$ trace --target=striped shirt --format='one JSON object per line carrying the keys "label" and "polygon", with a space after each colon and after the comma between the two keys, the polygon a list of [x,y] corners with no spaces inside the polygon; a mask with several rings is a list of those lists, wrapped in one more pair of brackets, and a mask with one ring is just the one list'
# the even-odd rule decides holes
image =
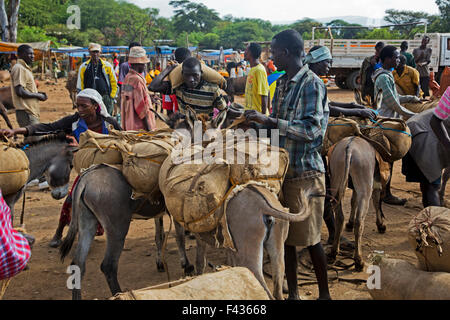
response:
{"label": "striped shirt", "polygon": [[442,120],[445,120],[449,118],[450,114],[450,87],[448,87],[444,93],[438,105],[434,110],[434,115],[438,118]]}
{"label": "striped shirt", "polygon": [[193,89],[187,88],[184,84],[174,90],[176,95],[180,112],[184,114],[187,106],[189,106],[194,109],[196,113],[205,114],[212,116],[214,112],[214,108],[217,108],[219,110],[224,110],[227,106],[226,102],[221,93],[219,86],[205,81],[202,81],[197,88]]}
{"label": "striped shirt", "polygon": [[290,81],[287,75],[280,77],[277,81],[277,87],[274,96],[272,113],[270,117],[277,119],[280,138],[280,147],[284,148],[290,153],[290,166],[286,178],[293,178],[301,176],[304,172],[313,171],[325,172],[324,164],[320,155],[324,136],[327,128],[329,113],[327,98],[327,91],[322,80],[311,71],[308,66],[304,66]]}
{"label": "striped shirt", "polygon": [[391,72],[390,72],[382,68],[377,70],[376,70],[373,76],[374,82],[375,83],[374,92],[375,96],[381,88],[383,95],[380,109],[379,110],[379,115],[383,117],[394,118],[400,118],[400,116],[412,117],[416,114],[410,111],[402,106],[400,103],[400,98],[396,89],[395,84],[394,77]]}
{"label": "striped shirt", "polygon": [[10,209],[6,203],[0,189],[0,280],[7,279],[15,276],[25,268],[31,255],[31,249],[25,237],[13,229],[11,221],[11,214]]}

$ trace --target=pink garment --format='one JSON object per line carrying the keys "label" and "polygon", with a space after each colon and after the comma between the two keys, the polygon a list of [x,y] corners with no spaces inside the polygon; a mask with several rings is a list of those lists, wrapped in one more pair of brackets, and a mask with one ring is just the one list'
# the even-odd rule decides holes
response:
{"label": "pink garment", "polygon": [[0,280],[7,279],[13,277],[22,271],[26,266],[31,254],[31,250],[28,242],[23,235],[13,229],[11,222],[11,214],[10,209],[6,203],[0,189]]}
{"label": "pink garment", "polygon": [[153,108],[152,103],[147,90],[145,78],[134,70],[130,69],[121,87],[121,115],[122,123],[121,123],[123,130],[128,131],[132,130],[136,131],[141,130],[146,130],[145,121],[148,121],[150,131],[156,130],[156,122],[154,113],[150,110]]}

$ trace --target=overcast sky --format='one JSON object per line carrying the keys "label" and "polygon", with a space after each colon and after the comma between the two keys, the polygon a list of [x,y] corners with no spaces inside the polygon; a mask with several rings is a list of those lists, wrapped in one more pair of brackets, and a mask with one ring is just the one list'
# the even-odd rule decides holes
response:
{"label": "overcast sky", "polygon": [[[422,11],[432,14],[439,14],[439,10],[434,0],[324,0],[320,1],[302,0],[203,0],[191,0],[191,1],[204,3],[208,7],[216,10],[222,17],[228,14],[238,17],[258,18],[271,21],[294,21],[305,17],[316,18],[316,19],[341,16],[360,16],[374,18],[383,18],[386,9]],[[160,16],[170,17],[172,14],[172,7],[168,6],[169,0],[127,0],[143,7],[149,7],[160,8]]]}

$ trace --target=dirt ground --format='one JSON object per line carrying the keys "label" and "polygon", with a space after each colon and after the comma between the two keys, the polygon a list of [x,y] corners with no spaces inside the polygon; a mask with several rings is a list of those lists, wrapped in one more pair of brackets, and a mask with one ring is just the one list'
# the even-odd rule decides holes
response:
{"label": "dirt ground", "polygon": [[[36,240],[28,270],[24,271],[12,280],[4,298],[5,300],[24,299],[28,300],[47,299],[51,300],[62,299],[71,299],[71,293],[66,286],[67,277],[66,270],[70,262],[70,256],[62,263],[59,258],[58,249],[49,248],[48,244],[52,237],[57,225],[61,206],[64,202],[52,199],[49,191],[40,191],[33,187],[27,194],[25,221],[27,232],[35,236]],[[383,235],[376,232],[375,213],[372,207],[366,220],[363,242],[364,258],[375,250],[383,251],[391,257],[403,259],[415,263],[416,259],[413,251],[407,243],[407,226],[410,221],[422,208],[419,189],[417,184],[406,183],[401,171],[401,163],[397,162],[394,169],[393,192],[398,196],[409,199],[404,208],[383,204],[386,217],[387,232]],[[158,273],[155,262],[156,250],[154,238],[154,220],[139,220],[132,222],[120,261],[119,272],[119,281],[123,290],[139,289],[167,282],[167,273]],[[83,299],[106,299],[111,295],[105,279],[99,268],[104,255],[106,239],[104,235],[96,238],[91,247],[87,264],[87,271],[82,283]],[[366,272],[356,273],[353,268],[346,271],[339,271],[339,281],[334,271],[330,271],[330,291],[333,299],[370,299],[364,280],[369,276]],[[72,105],[63,80],[56,84],[41,82],[39,90],[47,93],[50,99],[41,105],[41,122],[53,121],[72,113]],[[179,279],[182,275],[173,230],[169,237],[167,253],[171,280]],[[318,298],[317,285],[306,277],[299,275],[300,293],[303,299],[314,299]],[[329,88],[330,99],[336,101],[353,101],[353,92],[336,88]],[[224,252],[208,248],[208,261],[215,265],[224,265],[226,260]],[[191,262],[195,261],[195,241],[187,239],[186,247]],[[16,208],[15,224],[19,223],[22,201],[18,201]],[[349,213],[349,191],[343,208],[347,218]],[[328,235],[324,224],[322,236],[325,242]],[[344,236],[353,241],[353,234],[344,231]],[[168,230],[169,220],[165,217],[165,229]],[[11,119],[16,127],[15,115],[11,113]],[[348,281],[348,279],[359,279],[356,284]],[[0,122],[0,127],[6,127],[3,118]],[[213,268],[207,267],[207,272],[211,272]],[[266,278],[267,282],[271,286],[270,278]]]}

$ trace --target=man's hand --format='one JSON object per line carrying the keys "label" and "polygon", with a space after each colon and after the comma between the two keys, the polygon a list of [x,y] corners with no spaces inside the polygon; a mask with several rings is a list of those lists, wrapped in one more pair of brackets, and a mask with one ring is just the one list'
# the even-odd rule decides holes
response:
{"label": "man's hand", "polygon": [[48,98],[46,94],[47,93],[41,92],[40,91],[37,95],[37,99],[41,101],[46,101]]}
{"label": "man's hand", "polygon": [[414,103],[420,103],[421,101],[421,99],[419,97],[415,96],[413,96],[412,101]]}
{"label": "man's hand", "polygon": [[359,109],[361,110],[357,110],[358,117],[371,119],[374,120],[377,118],[377,115],[375,111],[370,109]]}
{"label": "man's hand", "polygon": [[268,117],[254,110],[248,110],[246,111],[245,111],[244,115],[246,118],[247,122],[254,122],[258,123],[263,124],[268,120]]}
{"label": "man's hand", "polygon": [[0,129],[0,137],[5,137],[9,138],[13,137],[15,133],[14,130],[10,129]]}

